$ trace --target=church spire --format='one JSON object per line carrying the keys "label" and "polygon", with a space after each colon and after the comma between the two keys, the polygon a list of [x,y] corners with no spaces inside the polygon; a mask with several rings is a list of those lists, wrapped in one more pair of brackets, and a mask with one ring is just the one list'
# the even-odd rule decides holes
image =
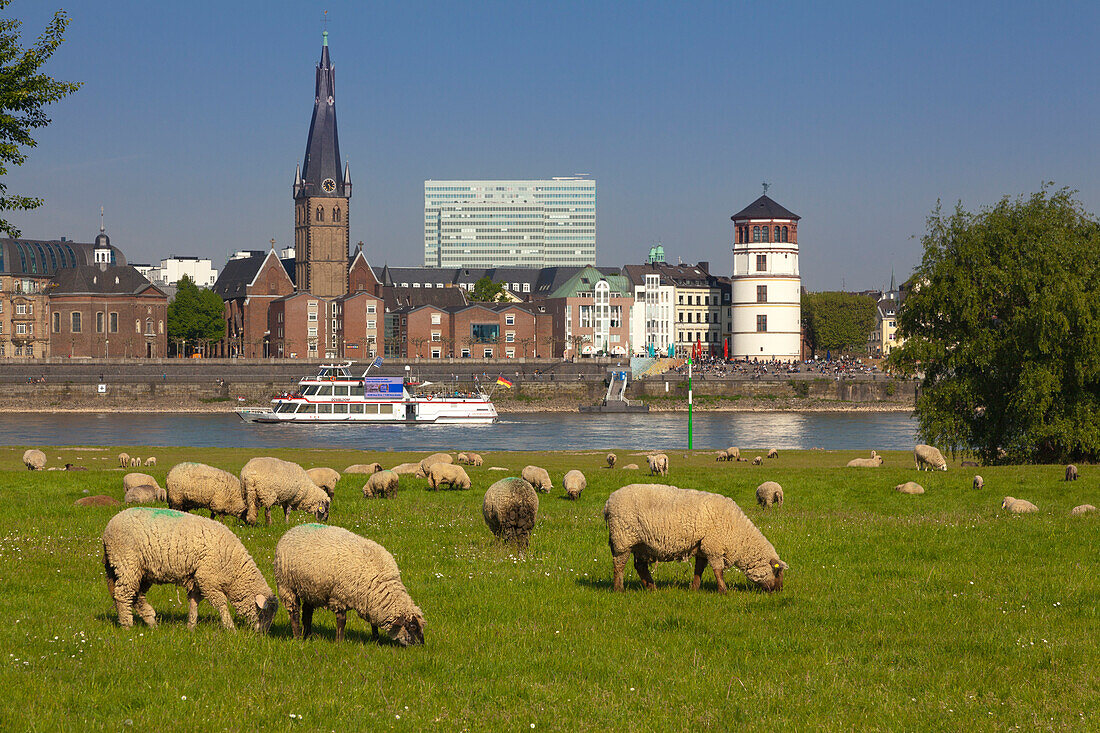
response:
{"label": "church spire", "polygon": [[346,182],[346,173],[342,176],[336,120],[334,69],[329,56],[328,35],[326,30],[323,34],[323,43],[320,60],[316,68],[315,103],[302,169],[300,185],[296,179],[294,190],[295,196],[326,197],[350,197],[350,186]]}

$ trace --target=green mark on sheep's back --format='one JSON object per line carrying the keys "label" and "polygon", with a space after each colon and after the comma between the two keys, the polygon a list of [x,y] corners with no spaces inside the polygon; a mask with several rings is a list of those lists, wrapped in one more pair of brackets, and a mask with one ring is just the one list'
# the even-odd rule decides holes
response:
{"label": "green mark on sheep's back", "polygon": [[307,523],[299,526],[298,530],[305,531],[315,531],[325,529],[327,528],[327,525],[322,524],[313,522],[315,523]]}
{"label": "green mark on sheep's back", "polygon": [[135,513],[139,513],[157,518],[164,519],[180,520],[189,515],[187,513],[171,509],[154,507],[140,507],[127,510]]}

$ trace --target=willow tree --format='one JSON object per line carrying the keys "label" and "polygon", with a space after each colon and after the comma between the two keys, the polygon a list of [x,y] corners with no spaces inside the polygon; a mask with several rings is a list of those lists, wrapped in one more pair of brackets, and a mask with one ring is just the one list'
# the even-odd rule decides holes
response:
{"label": "willow tree", "polygon": [[910,374],[923,375],[916,408],[921,439],[948,449],[974,451],[989,462],[1001,456],[1013,461],[1095,460],[1100,458],[1100,226],[1067,189],[1052,191],[1045,186],[1040,192],[969,213],[960,206],[948,216],[937,207],[928,220],[923,259],[897,320],[905,344],[890,355],[894,366]]}

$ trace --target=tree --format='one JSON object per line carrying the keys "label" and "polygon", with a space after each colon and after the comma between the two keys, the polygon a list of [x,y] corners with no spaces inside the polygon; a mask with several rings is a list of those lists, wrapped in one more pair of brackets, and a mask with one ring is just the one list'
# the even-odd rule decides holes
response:
{"label": "tree", "polygon": [[864,347],[876,321],[876,302],[870,297],[844,292],[803,293],[801,302],[802,322],[805,327],[807,340],[813,353],[827,350],[835,353]]}
{"label": "tree", "polygon": [[997,459],[1003,449],[1012,461],[1100,460],[1100,300],[1100,227],[1066,188],[1051,192],[1045,185],[1040,192],[1013,200],[1005,198],[993,206],[972,214],[959,206],[947,217],[937,206],[928,221],[922,264],[899,314],[899,329],[906,342],[890,356],[890,362],[905,373],[923,375],[916,410],[922,440],[953,450],[973,450],[989,462]]}
{"label": "tree", "polygon": [[488,276],[484,276],[475,283],[474,287],[469,296],[471,301],[480,302],[503,302],[506,300],[504,283],[494,283]]}
{"label": "tree", "polygon": [[[0,177],[6,175],[9,167],[22,165],[27,158],[22,149],[36,147],[36,141],[31,135],[32,130],[48,125],[51,120],[45,114],[42,108],[76,91],[82,84],[75,82],[61,82],[38,72],[63,41],[63,34],[69,22],[68,16],[59,9],[30,48],[22,48],[19,36],[22,22],[9,18],[0,18]],[[8,193],[6,184],[0,179],[0,211],[31,210],[42,205],[43,199]],[[0,217],[0,233],[13,238],[19,237],[21,233],[9,220]],[[0,0],[0,10],[6,9],[11,0]]]}
{"label": "tree", "polygon": [[170,341],[189,341],[198,344],[222,339],[225,335],[224,304],[220,296],[208,289],[199,289],[188,275],[179,279],[175,300],[168,306],[167,321],[167,336]]}

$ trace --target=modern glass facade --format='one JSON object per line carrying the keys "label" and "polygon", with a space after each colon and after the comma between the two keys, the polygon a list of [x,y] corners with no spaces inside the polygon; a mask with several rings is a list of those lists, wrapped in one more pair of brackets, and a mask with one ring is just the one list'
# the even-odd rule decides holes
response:
{"label": "modern glass facade", "polygon": [[585,178],[562,178],[547,180],[521,181],[424,181],[424,264],[428,267],[533,267],[594,264],[595,255],[596,181]]}

